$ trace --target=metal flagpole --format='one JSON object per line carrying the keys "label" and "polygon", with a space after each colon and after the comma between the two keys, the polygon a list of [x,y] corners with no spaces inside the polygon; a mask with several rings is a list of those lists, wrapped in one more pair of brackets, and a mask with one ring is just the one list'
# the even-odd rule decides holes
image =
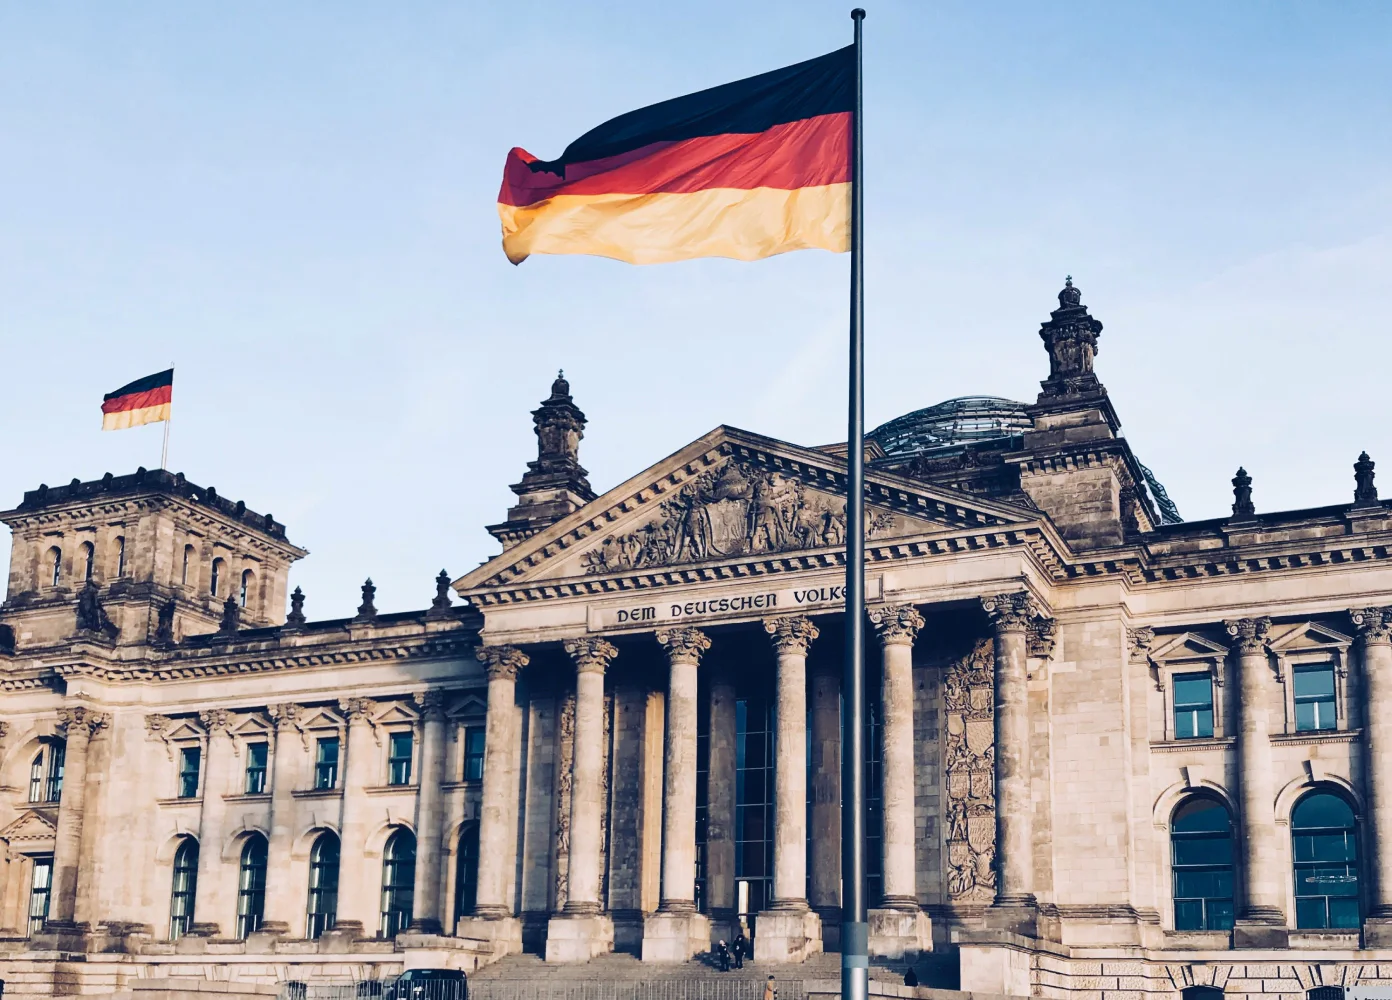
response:
{"label": "metal flagpole", "polygon": [[[169,414],[165,420],[165,425],[163,436],[162,454],[160,466],[160,470],[167,470],[167,459],[170,431],[170,425],[172,422],[172,383],[171,386],[171,400]],[[171,363],[171,374],[175,366]]]}
{"label": "metal flagpole", "polygon": [[866,891],[865,827],[866,823],[864,636],[865,610],[864,577],[864,417],[863,178],[862,23],[867,13],[858,7],[851,12],[854,28],[855,89],[853,121],[851,208],[851,273],[850,302],[846,573],[843,736],[842,743],[842,960],[841,993],[843,1000],[868,1000],[868,933]]}

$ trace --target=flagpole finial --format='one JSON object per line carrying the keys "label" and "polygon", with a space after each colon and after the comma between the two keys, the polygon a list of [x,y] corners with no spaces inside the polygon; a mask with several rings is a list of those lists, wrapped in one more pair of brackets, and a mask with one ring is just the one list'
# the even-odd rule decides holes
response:
{"label": "flagpole finial", "polygon": [[857,7],[851,11],[851,18],[856,21],[863,20],[867,15],[865,9]]}

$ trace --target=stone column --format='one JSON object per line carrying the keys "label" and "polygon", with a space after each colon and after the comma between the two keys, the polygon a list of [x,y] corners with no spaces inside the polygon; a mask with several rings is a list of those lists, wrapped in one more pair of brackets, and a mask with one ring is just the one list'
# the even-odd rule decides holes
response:
{"label": "stone column", "polygon": [[520,721],[516,706],[516,682],[519,671],[531,661],[528,655],[514,646],[484,646],[475,651],[478,659],[485,665],[488,681],[484,771],[480,817],[480,860],[474,915],[460,919],[457,936],[490,941],[498,956],[521,951],[521,922],[514,916],[513,901],[509,894],[509,878],[516,863],[518,828],[516,785],[520,754]]}
{"label": "stone column", "polygon": [[408,930],[417,934],[441,934],[441,889],[444,873],[441,863],[441,826],[440,817],[443,775],[444,743],[444,700],[442,692],[434,689],[415,693],[413,697],[421,712],[423,720],[416,814],[417,848],[414,889],[414,915]]}
{"label": "stone column", "polygon": [[1270,740],[1272,687],[1275,683],[1266,642],[1271,620],[1267,617],[1229,621],[1224,624],[1232,639],[1239,677],[1240,720],[1238,742],[1238,770],[1241,799],[1242,894],[1234,926],[1233,945],[1238,948],[1284,948],[1290,940],[1283,908],[1289,871],[1281,861],[1286,852],[1275,827],[1272,749]]}
{"label": "stone column", "polygon": [[[234,744],[230,731],[235,719],[230,711],[221,708],[200,711],[199,718],[208,735],[206,757],[202,779],[202,802],[198,838],[199,853],[193,931],[197,936],[220,937],[224,935],[222,920],[230,920],[234,908],[229,899],[229,866],[224,865],[221,857],[225,828],[226,803],[223,796],[228,792],[234,757]],[[232,928],[227,926],[229,937]]]}
{"label": "stone column", "polygon": [[806,897],[807,805],[807,738],[806,659],[808,649],[820,632],[805,615],[764,619],[764,628],[771,638],[776,655],[775,737],[775,801],[773,898],[769,908],[758,915],[754,945],[756,961],[783,963],[804,961],[808,955],[822,951],[820,918],[809,909]]}
{"label": "stone column", "polygon": [[697,715],[697,669],[702,655],[710,646],[710,639],[694,627],[677,627],[656,632],[656,638],[667,652],[669,663],[669,686],[666,704],[666,726],[662,886],[658,912],[645,919],[642,957],[644,961],[683,962],[711,947],[709,917],[696,912],[694,896]]}
{"label": "stone column", "polygon": [[595,956],[613,950],[614,930],[612,918],[601,913],[600,886],[601,841],[604,813],[602,769],[604,745],[604,673],[618,649],[601,638],[566,639],[562,645],[576,666],[575,728],[573,741],[567,900],[561,914],[552,917],[548,925],[545,959],[552,962],[588,961]]}
{"label": "stone column", "polygon": [[83,822],[86,806],[88,752],[90,741],[110,724],[110,716],[83,706],[74,706],[59,709],[59,721],[65,732],[65,762],[53,861],[53,892],[49,923],[53,930],[61,933],[87,929],[74,926],[80,870],[82,862]]}
{"label": "stone column", "polygon": [[1392,703],[1392,607],[1355,609],[1350,615],[1361,641],[1365,709],[1364,725],[1364,766],[1371,834],[1362,838],[1372,854],[1364,866],[1364,876],[1371,884],[1365,894],[1370,910],[1364,922],[1364,948],[1392,948],[1392,715],[1384,707]]}
{"label": "stone column", "polygon": [[[364,789],[375,783],[372,773],[376,759],[376,747],[371,722],[376,703],[367,698],[349,698],[339,700],[339,708],[346,721],[346,754],[343,764],[343,793],[340,824],[340,857],[346,859],[362,859],[365,853],[371,803]],[[378,918],[380,865],[341,863],[334,934],[349,939],[363,936],[367,929],[376,929]]]}
{"label": "stone column", "polygon": [[709,725],[707,781],[706,898],[714,938],[729,941],[733,939],[736,920],[735,860],[736,756],[737,723],[736,718],[736,693],[731,671],[718,664],[709,689]]}
{"label": "stone column", "polygon": [[841,850],[840,662],[829,657],[812,668],[811,697],[812,761],[811,786],[812,815],[809,833],[812,842],[809,902],[822,918],[824,944],[831,948],[839,943]]}
{"label": "stone column", "polygon": [[282,878],[278,883],[268,876],[273,872],[286,872],[292,870],[291,857],[294,835],[294,804],[293,793],[301,771],[297,765],[305,754],[304,735],[299,725],[303,707],[296,704],[277,704],[268,706],[267,712],[275,726],[274,756],[271,777],[270,835],[268,841],[268,873],[265,912],[261,933],[267,935],[287,935],[297,915],[294,910],[296,895],[293,887]]}
{"label": "stone column", "polygon": [[[1028,703],[1027,634],[1030,620],[1040,614],[1034,599],[1024,591],[987,597],[981,601],[994,629],[994,675],[997,885],[994,906],[1014,910],[1033,909],[1032,808]],[[1004,923],[1033,920],[1007,914]]]}
{"label": "stone column", "polygon": [[882,668],[880,699],[881,730],[880,734],[882,823],[882,897],[869,913],[870,954],[898,959],[931,950],[931,921],[918,904],[916,878],[915,792],[913,643],[925,620],[911,604],[871,609],[868,616],[881,642]]}

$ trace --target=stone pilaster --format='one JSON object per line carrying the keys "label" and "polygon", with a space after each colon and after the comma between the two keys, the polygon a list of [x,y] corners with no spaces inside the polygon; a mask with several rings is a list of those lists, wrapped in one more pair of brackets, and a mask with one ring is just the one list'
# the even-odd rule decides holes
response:
{"label": "stone pilaster", "polygon": [[643,961],[684,962],[710,947],[710,925],[708,917],[695,911],[695,832],[697,716],[697,670],[702,655],[710,646],[710,638],[694,627],[677,627],[658,631],[655,636],[668,655],[669,681],[666,705],[666,744],[662,883],[659,910],[645,920],[642,954]]}
{"label": "stone pilaster", "polygon": [[1241,803],[1243,892],[1234,926],[1233,943],[1236,948],[1286,947],[1289,938],[1283,906],[1289,872],[1281,860],[1285,852],[1279,840],[1275,824],[1272,749],[1270,740],[1274,677],[1267,643],[1271,619],[1263,617],[1229,621],[1224,624],[1231,639],[1239,677],[1240,717],[1238,743],[1238,769]]}
{"label": "stone pilaster", "polygon": [[[376,758],[376,745],[371,722],[376,706],[372,700],[364,698],[340,699],[339,708],[346,720],[346,755],[343,768],[343,795],[341,807],[341,858],[362,858],[365,852],[371,804],[365,789],[376,782],[372,774]],[[376,927],[378,919],[380,869],[376,866],[340,864],[335,932],[345,938],[359,936]]]}
{"label": "stone pilaster", "polygon": [[516,684],[519,671],[531,661],[527,654],[513,646],[481,646],[475,656],[486,666],[488,682],[484,769],[480,823],[480,860],[474,915],[460,919],[456,933],[461,937],[491,941],[495,952],[500,955],[521,950],[521,922],[516,918],[509,890],[509,877],[516,864],[518,825],[516,793],[520,753],[520,719],[516,707]]}
{"label": "stone pilaster", "polygon": [[56,925],[55,930],[73,929],[76,915],[80,868],[84,861],[82,847],[88,785],[88,756],[91,741],[110,725],[110,716],[82,705],[59,709],[59,722],[64,731],[66,741],[63,783],[60,798],[58,824],[55,837],[53,894],[50,911],[50,925]]}
{"label": "stone pilaster", "polygon": [[737,738],[736,693],[732,672],[717,665],[709,689],[709,724],[707,786],[706,889],[707,911],[712,921],[712,933],[717,939],[732,940],[737,919],[735,875],[736,742]]}
{"label": "stone pilaster", "polygon": [[[1004,908],[1033,910],[1032,811],[1028,701],[1027,645],[1031,621],[1040,613],[1031,595],[1023,591],[992,596],[981,601],[994,629],[995,739],[997,885],[994,906]],[[1033,926],[1031,917],[1007,917],[1004,922],[1026,929]]]}
{"label": "stone pilaster", "polygon": [[597,955],[614,950],[614,925],[610,916],[601,913],[600,884],[601,841],[604,808],[602,771],[604,752],[604,674],[618,649],[602,638],[566,639],[562,645],[576,667],[575,727],[572,758],[570,834],[566,901],[562,912],[549,920],[545,959],[550,962],[588,961]]}
{"label": "stone pilaster", "polygon": [[441,888],[445,875],[441,862],[441,806],[444,754],[444,699],[442,691],[426,690],[413,695],[422,717],[422,734],[416,810],[417,851],[414,888],[414,915],[408,930],[418,934],[438,934],[442,932],[441,913]]}
{"label": "stone pilaster", "polygon": [[809,834],[811,841],[811,861],[809,903],[822,919],[823,939],[825,947],[835,947],[839,940],[841,897],[840,893],[841,847],[840,663],[828,657],[821,665],[812,667],[811,692],[811,817]]}
{"label": "stone pilaster", "polygon": [[[268,841],[268,873],[291,871],[291,854],[294,836],[294,791],[302,769],[297,766],[307,754],[300,722],[303,708],[295,704],[276,704],[268,706],[267,712],[275,726],[274,759],[272,763],[271,784],[270,833]],[[274,885],[268,876],[264,920],[260,931],[266,935],[288,934],[292,925],[300,915],[295,912],[291,888],[287,885]]]}
{"label": "stone pilaster", "polygon": [[202,936],[220,937],[232,931],[220,922],[228,920],[234,908],[228,891],[231,887],[228,866],[222,863],[221,850],[225,832],[226,803],[223,796],[228,792],[235,761],[233,740],[230,733],[234,718],[229,710],[217,708],[199,712],[199,718],[208,735],[206,760],[204,764],[202,804],[199,826],[199,857],[194,914],[194,931]]}
{"label": "stone pilaster", "polygon": [[1392,948],[1392,713],[1373,710],[1372,706],[1384,706],[1392,702],[1392,607],[1355,609],[1349,614],[1360,638],[1367,710],[1363,721],[1366,786],[1372,832],[1364,840],[1373,853],[1366,866],[1372,885],[1368,895],[1369,913],[1364,922],[1364,947]]}
{"label": "stone pilaster", "polygon": [[914,691],[912,668],[912,646],[925,619],[910,605],[874,608],[868,614],[880,640],[882,653],[881,711],[882,835],[882,897],[869,913],[870,954],[898,958],[931,950],[931,921],[918,905],[916,876],[915,817]]}
{"label": "stone pilaster", "polygon": [[809,909],[806,897],[807,806],[806,771],[807,730],[806,665],[807,651],[820,632],[806,616],[782,616],[763,621],[777,656],[776,695],[774,870],[773,899],[770,908],[758,915],[754,960],[761,962],[799,962],[822,950],[820,917]]}

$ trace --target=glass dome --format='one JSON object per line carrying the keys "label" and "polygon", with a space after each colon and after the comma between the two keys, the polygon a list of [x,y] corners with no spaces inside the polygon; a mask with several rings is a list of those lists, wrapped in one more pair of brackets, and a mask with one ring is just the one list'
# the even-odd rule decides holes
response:
{"label": "glass dome", "polygon": [[876,428],[868,436],[880,445],[888,457],[902,457],[945,446],[1002,438],[1021,434],[1032,426],[1025,410],[1025,404],[1000,397],[982,396],[967,396],[953,399],[897,417]]}

